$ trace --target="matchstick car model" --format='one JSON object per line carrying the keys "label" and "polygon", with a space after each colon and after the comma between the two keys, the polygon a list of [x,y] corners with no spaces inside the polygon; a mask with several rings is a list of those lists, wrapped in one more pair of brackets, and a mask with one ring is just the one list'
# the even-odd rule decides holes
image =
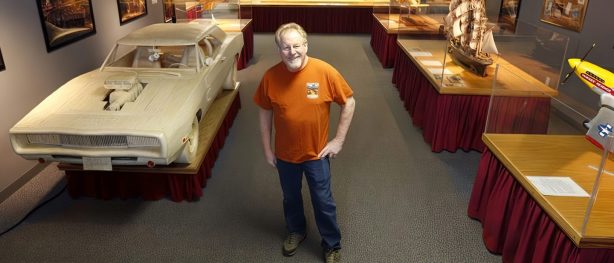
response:
{"label": "matchstick car model", "polygon": [[76,77],[59,88],[38,105],[14,126],[10,130],[11,143],[16,153],[27,159],[83,164],[85,169],[98,169],[107,170],[114,165],[166,165],[172,163],[191,163],[195,158],[198,146],[199,122],[203,121],[209,107],[221,90],[237,88],[235,59],[243,45],[242,33],[226,33],[214,24],[200,23],[179,24],[154,24],[137,30],[118,40],[100,68]]}

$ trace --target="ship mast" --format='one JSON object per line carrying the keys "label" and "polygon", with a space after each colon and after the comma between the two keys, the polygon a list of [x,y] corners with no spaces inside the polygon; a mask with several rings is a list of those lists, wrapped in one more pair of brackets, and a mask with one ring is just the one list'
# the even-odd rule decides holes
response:
{"label": "ship mast", "polygon": [[480,56],[482,52],[482,45],[484,34],[484,32],[486,28],[486,22],[487,20],[484,8],[484,4],[483,0],[479,0],[479,4],[477,8],[476,8],[481,15],[478,21],[479,25],[479,29],[478,34],[476,39],[477,43],[476,50],[476,56]]}

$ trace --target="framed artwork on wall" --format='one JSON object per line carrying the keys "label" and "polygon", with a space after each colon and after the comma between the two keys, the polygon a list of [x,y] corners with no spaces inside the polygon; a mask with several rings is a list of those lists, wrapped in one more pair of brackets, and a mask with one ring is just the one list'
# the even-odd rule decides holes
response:
{"label": "framed artwork on wall", "polygon": [[175,23],[176,21],[175,9],[175,5],[173,4],[173,0],[164,0],[163,5],[164,19],[165,23]]}
{"label": "framed artwork on wall", "polygon": [[0,71],[2,71],[6,69],[6,68],[3,58],[2,53],[0,48]]}
{"label": "framed artwork on wall", "polygon": [[117,0],[120,23],[122,25],[133,20],[146,15],[147,13],[147,9],[146,0]]}
{"label": "framed artwork on wall", "polygon": [[94,34],[96,32],[91,0],[38,0],[36,1],[42,26],[47,52],[50,52],[58,48],[69,44]]}
{"label": "framed artwork on wall", "polygon": [[582,28],[589,0],[544,0],[541,15],[541,21],[560,27],[578,32],[580,32]]}
{"label": "framed artwork on wall", "polygon": [[520,4],[521,0],[502,0],[498,21],[499,21],[501,27],[512,32],[515,32],[518,16],[518,12],[520,9]]}

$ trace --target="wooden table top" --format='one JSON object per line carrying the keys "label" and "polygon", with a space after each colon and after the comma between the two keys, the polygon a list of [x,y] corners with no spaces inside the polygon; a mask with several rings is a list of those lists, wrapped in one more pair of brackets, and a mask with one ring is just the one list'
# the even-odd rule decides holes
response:
{"label": "wooden table top", "polygon": [[601,176],[597,198],[592,209],[585,233],[582,233],[582,226],[589,201],[589,197],[576,197],[544,196],[528,181],[527,176],[559,176],[570,177],[588,193],[592,192],[597,173],[596,167],[600,166],[602,151],[597,148],[586,140],[583,135],[536,135],[514,134],[484,134],[482,138],[490,150],[507,168],[524,188],[552,219],[578,247],[601,247],[614,248],[614,172],[614,162],[611,157],[607,159],[605,166],[606,173]]}
{"label": "wooden table top", "polygon": [[293,6],[316,7],[322,6],[339,7],[367,7],[380,6],[382,7],[387,6],[391,3],[386,0],[373,0],[369,1],[351,0],[333,0],[331,1],[325,0],[263,0],[254,0],[250,1],[240,1],[240,6]]}
{"label": "wooden table top", "polygon": [[400,14],[377,13],[373,13],[374,17],[385,30],[389,34],[404,34],[427,35],[443,35],[440,31],[440,27],[443,21],[439,18],[444,16],[437,16],[422,14],[411,14],[411,21],[406,20],[402,20]]}
{"label": "wooden table top", "polygon": [[[490,96],[492,93],[493,82],[496,64],[502,65],[497,78],[497,95],[531,97],[543,97],[556,96],[558,91],[551,88],[524,71],[510,63],[503,58],[493,54],[494,63],[487,68],[487,77],[480,77],[470,72],[455,64],[449,57],[445,57],[445,69],[449,70],[452,74],[458,74],[464,83],[463,87],[443,84],[441,79],[437,79],[433,73],[420,61],[427,60],[436,60],[443,64],[447,40],[413,39],[398,38],[397,42],[399,46],[405,53],[417,66],[440,94],[471,95],[481,95]],[[421,51],[430,52],[433,56],[412,56],[410,52]]]}
{"label": "wooden table top", "polygon": [[[238,89],[233,90],[223,90],[211,105],[206,113],[206,118],[200,122],[199,139],[199,145],[196,156],[197,161],[189,164],[180,164],[172,163],[166,166],[160,165],[151,168],[143,166],[113,165],[113,171],[107,171],[110,172],[145,173],[193,174],[197,173],[219,129],[235,98],[238,94]],[[80,164],[59,163],[57,167],[61,170],[78,171],[83,171],[83,166]]]}

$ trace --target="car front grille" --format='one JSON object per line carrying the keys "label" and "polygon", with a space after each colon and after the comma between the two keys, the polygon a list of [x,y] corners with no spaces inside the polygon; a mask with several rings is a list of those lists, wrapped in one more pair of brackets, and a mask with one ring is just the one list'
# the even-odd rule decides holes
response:
{"label": "car front grille", "polygon": [[110,135],[79,135],[57,134],[29,134],[25,136],[27,137],[28,144],[56,145],[54,146],[75,147],[104,148],[119,148],[142,147],[159,147],[160,143],[158,139],[154,137],[136,136]]}

